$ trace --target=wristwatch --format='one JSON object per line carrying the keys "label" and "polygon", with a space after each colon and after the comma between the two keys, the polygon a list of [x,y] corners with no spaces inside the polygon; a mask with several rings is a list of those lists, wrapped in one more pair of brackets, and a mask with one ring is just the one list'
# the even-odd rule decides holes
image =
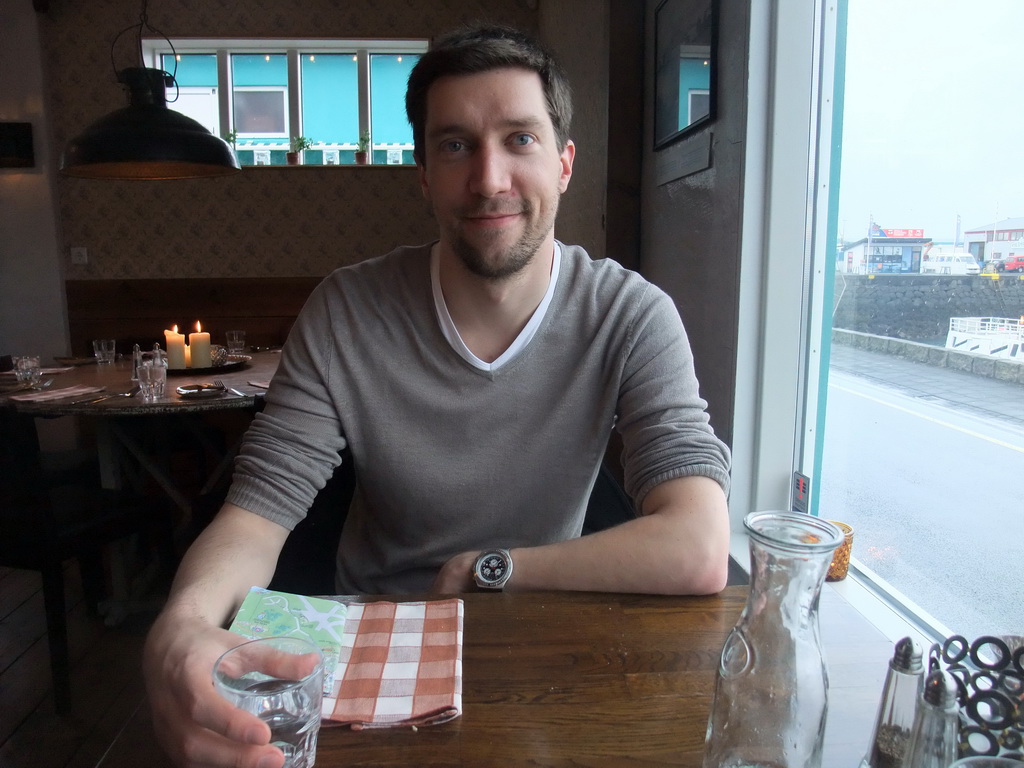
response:
{"label": "wristwatch", "polygon": [[482,552],[476,560],[473,571],[474,578],[477,586],[483,589],[501,590],[510,578],[513,570],[513,565],[510,553],[507,549],[493,549]]}

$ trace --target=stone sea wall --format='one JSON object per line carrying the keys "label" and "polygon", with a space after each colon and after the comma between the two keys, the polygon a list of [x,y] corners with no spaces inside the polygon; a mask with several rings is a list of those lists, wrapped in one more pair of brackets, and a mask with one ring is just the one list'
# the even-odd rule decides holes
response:
{"label": "stone sea wall", "polygon": [[945,338],[951,317],[996,317],[1019,318],[1024,316],[1024,275],[933,276],[928,275],[853,275],[839,273],[835,277],[833,327],[879,336],[921,342],[934,343]]}
{"label": "stone sea wall", "polygon": [[1024,385],[1024,363],[1013,360],[996,358],[987,355],[950,349],[923,343],[836,328],[832,332],[833,344],[843,344],[890,355],[925,364],[957,370],[985,377]]}

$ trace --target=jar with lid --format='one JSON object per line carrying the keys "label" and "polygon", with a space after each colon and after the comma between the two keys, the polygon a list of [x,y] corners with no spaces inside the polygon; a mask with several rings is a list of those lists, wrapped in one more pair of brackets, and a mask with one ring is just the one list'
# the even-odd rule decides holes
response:
{"label": "jar with lid", "polygon": [[743,524],[750,540],[751,579],[746,606],[723,646],[706,737],[703,768],[819,768],[827,709],[828,676],[819,634],[818,611],[820,592],[833,552],[843,539],[843,533],[832,523],[806,514],[782,512],[757,512],[747,515]]}

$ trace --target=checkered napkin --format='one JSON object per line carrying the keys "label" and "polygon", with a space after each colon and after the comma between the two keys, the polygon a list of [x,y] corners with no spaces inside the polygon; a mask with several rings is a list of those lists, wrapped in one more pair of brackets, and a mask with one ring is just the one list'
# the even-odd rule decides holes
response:
{"label": "checkered napkin", "polygon": [[462,649],[464,608],[462,599],[453,598],[446,600],[395,603],[389,602],[349,603],[341,652],[332,693],[324,699],[323,716],[328,723],[350,725],[355,729],[437,724],[456,718],[462,713]]}

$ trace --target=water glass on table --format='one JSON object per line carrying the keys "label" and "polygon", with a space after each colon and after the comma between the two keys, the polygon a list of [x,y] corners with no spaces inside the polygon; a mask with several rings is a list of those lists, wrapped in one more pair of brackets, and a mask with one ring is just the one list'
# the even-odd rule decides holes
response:
{"label": "water glass on table", "polygon": [[116,339],[97,339],[92,341],[94,353],[98,364],[110,364],[114,362],[115,356]]}
{"label": "water glass on table", "polygon": [[229,354],[242,354],[245,350],[246,331],[242,330],[229,330],[225,332],[226,343],[226,347]]}
{"label": "water glass on table", "polygon": [[271,743],[285,754],[285,768],[308,768],[314,764],[317,737],[321,716],[324,662],[321,650],[311,642],[295,637],[267,637],[244,643],[224,653],[213,666],[214,685],[219,694],[235,706],[255,715],[268,724],[271,730]]}
{"label": "water glass on table", "polygon": [[16,381],[22,385],[32,387],[39,385],[41,378],[40,358],[37,356],[18,356],[13,359]]}
{"label": "water glass on table", "polygon": [[164,396],[166,388],[167,372],[167,360],[162,354],[154,352],[141,353],[137,372],[139,388],[143,401],[152,402]]}

